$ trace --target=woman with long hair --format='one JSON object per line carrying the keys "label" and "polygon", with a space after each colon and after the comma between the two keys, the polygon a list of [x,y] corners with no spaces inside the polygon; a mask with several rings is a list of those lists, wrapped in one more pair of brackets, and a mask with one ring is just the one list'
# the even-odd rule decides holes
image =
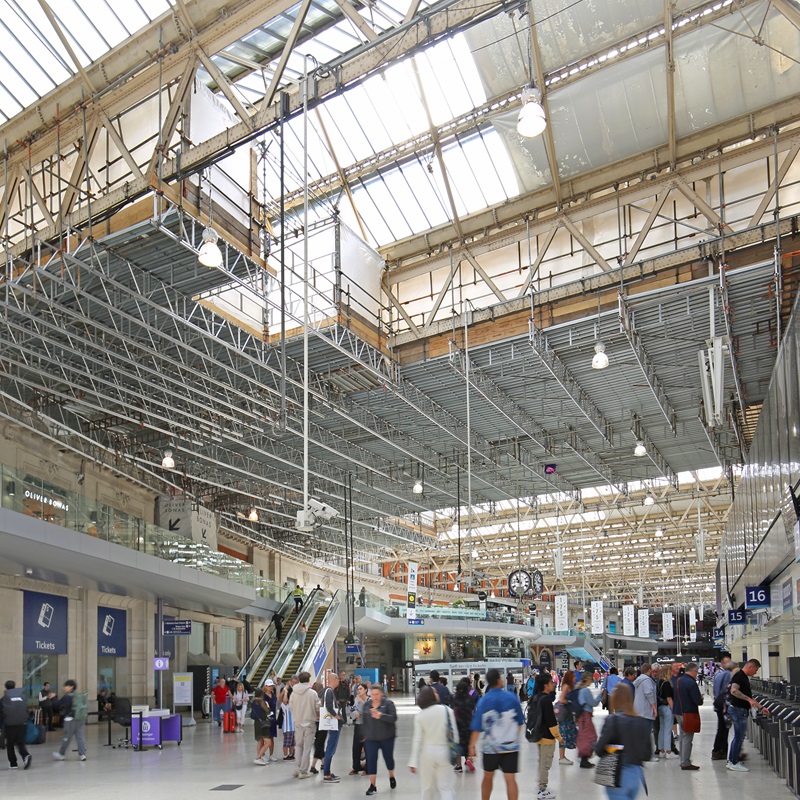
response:
{"label": "woman with long hair", "polygon": [[620,787],[606,789],[609,800],[634,800],[644,784],[643,762],[651,760],[652,754],[650,721],[639,717],[635,712],[633,706],[633,696],[628,688],[618,685],[613,691],[610,702],[610,711],[595,747],[595,752],[600,756],[615,750],[614,746],[621,746],[622,769]]}
{"label": "woman with long hair", "polygon": [[[434,691],[429,686],[420,691],[417,702],[421,712],[414,717],[414,729],[409,766],[412,773],[419,771],[421,787],[420,800],[455,800],[454,773],[451,764],[448,737],[449,732],[458,743],[462,742],[454,713],[450,708],[438,702]],[[456,688],[456,697],[464,681],[469,679],[463,679]]]}
{"label": "woman with long hair", "polygon": [[236,732],[243,733],[249,697],[242,682],[236,683],[236,691],[232,697],[232,706],[236,716]]}
{"label": "woman with long hair", "polygon": [[456,684],[452,705],[458,732],[461,751],[455,767],[455,772],[463,772],[462,758],[465,758],[466,766],[471,773],[476,769],[468,755],[468,749],[470,737],[470,727],[476,704],[478,699],[473,695],[470,678],[464,677]]}
{"label": "woman with long hair", "polygon": [[584,672],[577,687],[579,691],[578,700],[580,711],[577,717],[577,726],[578,734],[576,742],[581,768],[593,768],[594,764],[590,760],[597,740],[597,736],[593,721],[593,708],[600,703],[600,696],[595,697],[591,689],[591,685],[593,681],[593,674],[589,672]]}
{"label": "woman with long hair", "polygon": [[659,729],[656,756],[663,755],[665,759],[675,759],[679,757],[671,752],[672,744],[673,704],[674,691],[671,682],[672,667],[668,664],[662,665],[657,685],[657,692]]}
{"label": "woman with long hair", "polygon": [[566,767],[575,763],[567,757],[566,751],[576,748],[578,732],[575,719],[567,699],[569,694],[575,687],[575,681],[576,677],[574,671],[568,670],[562,678],[559,698],[555,705],[556,716],[560,733],[563,741],[559,746],[560,755],[558,764]]}

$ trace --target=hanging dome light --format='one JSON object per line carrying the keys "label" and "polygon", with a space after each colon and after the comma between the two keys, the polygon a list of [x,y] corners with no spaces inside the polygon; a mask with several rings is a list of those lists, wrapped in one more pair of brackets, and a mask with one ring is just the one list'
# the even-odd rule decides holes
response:
{"label": "hanging dome light", "polygon": [[471,556],[473,559],[477,559],[479,557],[479,553],[476,549],[471,552]]}
{"label": "hanging dome light", "polygon": [[648,490],[643,502],[644,506],[650,506],[654,505],[655,501],[652,493]]}
{"label": "hanging dome light", "polygon": [[661,572],[661,574],[667,574],[667,570],[666,567],[662,567]]}
{"label": "hanging dome light", "polygon": [[175,462],[173,456],[173,451],[170,449],[165,449],[162,460],[162,467],[165,469],[175,469]]}
{"label": "hanging dome light", "polygon": [[592,360],[592,369],[601,370],[607,368],[609,364],[609,359],[605,352],[605,345],[599,341],[595,344],[595,354]]}
{"label": "hanging dome light", "polygon": [[216,268],[221,266],[223,260],[221,251],[218,244],[218,235],[213,228],[209,227],[204,229],[202,236],[202,244],[198,253],[198,260],[201,265],[211,268]]}
{"label": "hanging dome light", "polygon": [[259,522],[259,515],[257,509],[253,505],[249,511],[248,516],[248,520],[252,522]]}
{"label": "hanging dome light", "polygon": [[663,537],[663,530],[659,528],[655,530],[655,536],[656,538],[660,538]]}
{"label": "hanging dome light", "polygon": [[647,450],[645,445],[643,441],[639,440],[636,444],[634,451],[634,457],[643,457],[647,455]]}
{"label": "hanging dome light", "polygon": [[533,86],[522,89],[522,103],[517,122],[517,131],[519,135],[528,138],[534,138],[542,134],[547,124],[545,113],[542,103],[542,94],[538,88]]}
{"label": "hanging dome light", "polygon": [[422,494],[424,490],[423,483],[421,479],[417,479],[413,487],[413,494]]}

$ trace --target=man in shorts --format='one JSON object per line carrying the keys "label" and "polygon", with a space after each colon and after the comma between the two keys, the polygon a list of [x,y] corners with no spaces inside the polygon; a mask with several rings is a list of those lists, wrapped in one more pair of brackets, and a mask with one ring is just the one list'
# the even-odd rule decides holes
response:
{"label": "man in shorts", "polygon": [[504,690],[502,676],[498,669],[493,668],[488,670],[486,678],[488,689],[484,697],[479,700],[472,719],[471,728],[472,733],[469,745],[469,757],[474,758],[479,737],[483,734],[481,742],[484,775],[481,787],[481,800],[489,800],[492,789],[495,771],[499,769],[503,772],[506,784],[508,800],[518,800],[518,789],[515,776],[518,771],[518,760],[520,744],[524,723],[524,717],[521,705],[516,695]]}

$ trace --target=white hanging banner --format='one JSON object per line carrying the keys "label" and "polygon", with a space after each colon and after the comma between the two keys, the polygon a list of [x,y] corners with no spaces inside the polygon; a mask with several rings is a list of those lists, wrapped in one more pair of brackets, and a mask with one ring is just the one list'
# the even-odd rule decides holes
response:
{"label": "white hanging banner", "polygon": [[646,609],[640,609],[638,612],[638,634],[640,638],[649,638],[649,611]]}
{"label": "white hanging banner", "polygon": [[603,604],[601,600],[591,601],[591,634],[604,634],[604,621]]}
{"label": "white hanging banner", "polygon": [[418,585],[418,564],[413,562],[408,562],[407,602],[407,619],[416,619],[416,604]]}
{"label": "white hanging banner", "polygon": [[664,613],[662,618],[663,624],[663,637],[666,642],[674,638],[674,631],[673,614],[669,612]]}
{"label": "white hanging banner", "polygon": [[568,600],[566,595],[559,595],[555,597],[555,627],[556,631],[567,631],[569,628],[568,613]]}
{"label": "white hanging banner", "polygon": [[697,638],[697,616],[695,608],[691,607],[689,611],[690,639],[693,643]]}
{"label": "white hanging banner", "polygon": [[625,605],[623,608],[623,636],[635,636],[636,634],[635,628],[634,607],[633,605]]}

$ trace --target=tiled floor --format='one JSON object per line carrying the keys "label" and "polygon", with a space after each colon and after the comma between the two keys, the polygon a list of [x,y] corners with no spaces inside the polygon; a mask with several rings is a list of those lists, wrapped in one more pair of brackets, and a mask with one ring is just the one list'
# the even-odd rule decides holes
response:
{"label": "tiled floor", "polygon": [[[55,738],[44,745],[30,747],[34,762],[29,770],[7,771],[5,758],[0,755],[0,797],[36,799],[68,798],[122,800],[193,800],[203,796],[240,798],[277,797],[284,790],[286,800],[305,796],[336,800],[363,796],[368,784],[366,777],[348,777],[352,729],[344,730],[334,762],[334,772],[343,776],[340,785],[323,786],[318,778],[300,783],[292,778],[293,764],[280,762],[262,768],[251,764],[255,747],[250,729],[239,735],[223,734],[216,726],[202,721],[194,728],[184,729],[184,743],[179,747],[172,743],[140,753],[129,750],[114,750],[101,746],[106,740],[106,726],[91,726],[88,735],[88,762],[78,763],[76,753],[70,753],[66,762],[53,762],[51,754],[58,744]],[[676,760],[645,765],[650,800],[729,800],[733,797],[749,800],[789,800],[790,791],[748,743],[750,773],[736,774],[725,769],[725,763],[709,761],[716,721],[710,706],[702,710],[703,731],[695,737],[695,763],[702,767],[698,772],[681,772]],[[381,764],[378,779],[379,794],[389,800],[414,800],[420,796],[418,780],[405,765],[410,748],[413,706],[408,698],[395,698],[400,716],[396,754],[398,761],[398,788],[391,792],[385,770]],[[604,799],[606,793],[592,782],[591,771],[553,765],[549,787],[562,800],[575,797]],[[523,742],[520,782],[522,799],[535,797],[536,748]],[[459,798],[478,800],[481,773],[458,775],[457,784]],[[497,777],[493,798],[506,797],[501,778]],[[114,727],[115,738],[122,730]],[[602,723],[602,711],[596,722]]]}

